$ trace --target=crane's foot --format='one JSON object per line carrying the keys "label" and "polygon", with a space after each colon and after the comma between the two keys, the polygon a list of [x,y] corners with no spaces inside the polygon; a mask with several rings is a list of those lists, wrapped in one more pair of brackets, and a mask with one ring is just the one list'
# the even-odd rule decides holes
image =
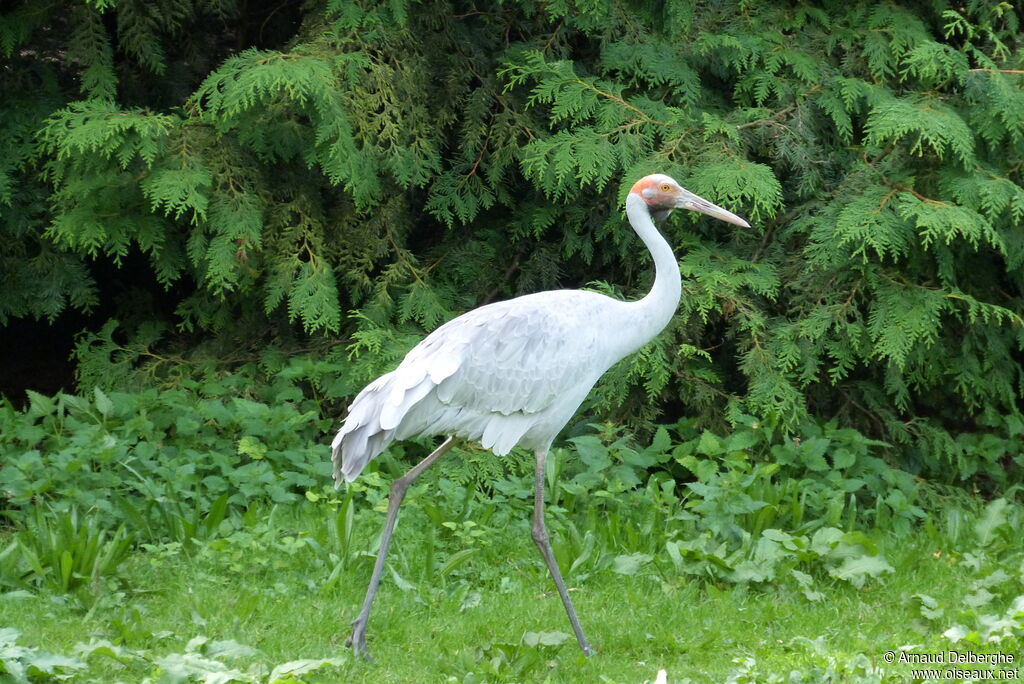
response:
{"label": "crane's foot", "polygon": [[361,657],[370,662],[374,661],[370,654],[366,645],[366,638],[365,634],[366,628],[366,621],[358,618],[351,623],[353,627],[353,632],[347,640],[345,645],[352,648],[354,653],[357,657]]}

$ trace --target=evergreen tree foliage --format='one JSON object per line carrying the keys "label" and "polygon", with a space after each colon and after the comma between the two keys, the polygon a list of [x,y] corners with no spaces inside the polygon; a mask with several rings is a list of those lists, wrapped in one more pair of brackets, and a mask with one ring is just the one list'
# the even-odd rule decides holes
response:
{"label": "evergreen tree foliage", "polygon": [[[1020,10],[1007,2],[709,3],[508,2],[490,5],[329,0],[325,3],[237,4],[229,0],[100,0],[20,4],[0,12],[2,111],[0,118],[0,326],[22,316],[54,320],[68,309],[114,308],[123,325],[99,322],[76,351],[81,385],[173,384],[185,372],[225,373],[245,357],[272,369],[282,353],[307,354],[338,369],[327,397],[336,409],[367,379],[391,366],[423,333],[472,306],[546,288],[589,286],[618,297],[637,297],[651,284],[650,264],[620,210],[633,180],[655,170],[751,220],[752,230],[733,230],[694,215],[674,215],[663,228],[677,249],[685,283],[680,311],[666,333],[607,375],[587,406],[588,413],[641,426],[688,416],[715,428],[753,414],[779,434],[798,434],[810,420],[832,418],[894,445],[893,458],[912,471],[952,480],[1024,460],[1019,446],[1024,334],[1024,52]],[[97,266],[142,258],[153,275],[138,290],[174,303],[170,317],[135,299],[102,303]]]}

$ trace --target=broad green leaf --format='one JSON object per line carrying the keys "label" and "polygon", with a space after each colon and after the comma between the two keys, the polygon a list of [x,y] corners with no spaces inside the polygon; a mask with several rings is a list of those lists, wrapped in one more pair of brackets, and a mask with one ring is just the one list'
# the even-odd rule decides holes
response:
{"label": "broad green leaf", "polygon": [[848,581],[859,589],[863,587],[867,577],[877,577],[884,573],[891,573],[896,570],[880,556],[872,556],[865,555],[846,559],[839,567],[829,571],[832,576]]}
{"label": "broad green leaf", "polygon": [[612,569],[616,573],[624,575],[634,575],[645,565],[651,561],[653,557],[647,554],[639,553],[634,553],[614,557]]}
{"label": "broad green leaf", "polygon": [[276,666],[271,672],[268,678],[269,684],[281,684],[294,681],[304,675],[329,667],[339,667],[347,661],[343,658],[326,658],[322,659],[307,659],[291,661]]}
{"label": "broad green leaf", "polygon": [[535,648],[539,646],[560,646],[571,638],[571,635],[561,632],[553,631],[551,632],[526,632],[523,636],[523,644],[529,647]]}
{"label": "broad green leaf", "polygon": [[244,455],[255,460],[259,460],[265,458],[269,448],[259,438],[247,435],[241,438],[238,443],[237,451],[240,455]]}

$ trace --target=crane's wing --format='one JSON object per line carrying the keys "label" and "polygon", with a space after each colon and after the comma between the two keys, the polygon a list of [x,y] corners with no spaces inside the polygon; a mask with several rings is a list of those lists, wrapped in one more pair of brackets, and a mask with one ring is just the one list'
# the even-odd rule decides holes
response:
{"label": "crane's wing", "polygon": [[495,306],[477,309],[446,324],[411,351],[399,369],[404,381],[416,385],[422,371],[437,387],[437,397],[443,404],[478,409],[506,415],[518,412],[537,413],[548,406],[578,380],[581,370],[587,367],[595,339],[594,322],[577,308],[570,308],[573,297],[537,297],[525,297]]}
{"label": "crane's wing", "polygon": [[531,295],[475,309],[441,326],[410,351],[396,370],[376,380],[359,394],[333,444],[336,479],[342,474],[351,481],[391,440],[430,434],[454,434],[475,440],[499,454],[507,453],[533,428],[558,433],[596,380],[617,358],[608,358],[601,337],[615,334],[604,322],[609,306],[619,303],[592,292],[556,291]]}

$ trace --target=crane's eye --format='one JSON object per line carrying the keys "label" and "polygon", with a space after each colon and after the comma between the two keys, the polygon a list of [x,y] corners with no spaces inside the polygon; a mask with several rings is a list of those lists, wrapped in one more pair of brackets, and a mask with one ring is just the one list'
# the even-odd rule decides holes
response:
{"label": "crane's eye", "polygon": [[668,192],[671,190],[671,186],[668,184],[663,184],[660,186],[660,190],[664,192]]}

